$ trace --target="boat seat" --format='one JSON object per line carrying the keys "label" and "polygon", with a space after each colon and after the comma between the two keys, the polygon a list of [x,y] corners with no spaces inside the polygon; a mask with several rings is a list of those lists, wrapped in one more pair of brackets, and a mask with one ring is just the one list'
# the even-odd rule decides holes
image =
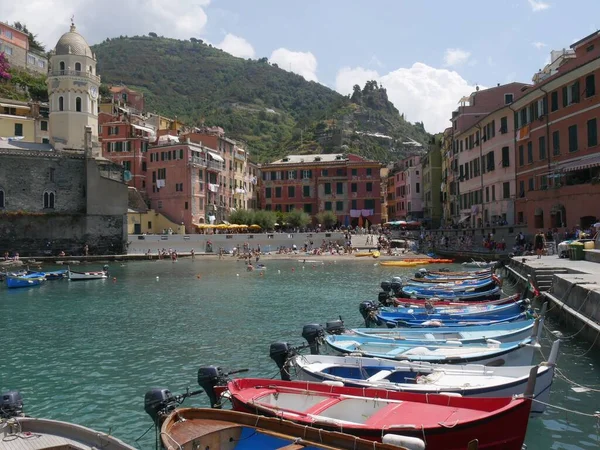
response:
{"label": "boat seat", "polygon": [[380,381],[384,379],[392,373],[392,371],[388,370],[381,370],[365,380],[371,382],[377,381]]}

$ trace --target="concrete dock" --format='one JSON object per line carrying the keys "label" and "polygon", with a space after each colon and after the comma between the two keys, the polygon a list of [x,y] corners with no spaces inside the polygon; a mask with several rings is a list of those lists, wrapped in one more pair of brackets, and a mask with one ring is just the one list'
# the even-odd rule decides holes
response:
{"label": "concrete dock", "polygon": [[583,260],[562,259],[554,255],[539,258],[535,256],[517,257],[512,258],[508,269],[510,274],[524,283],[530,277],[545,298],[549,300],[551,304],[549,308],[550,313],[558,315],[560,319],[565,321],[566,325],[570,328],[580,332],[580,336],[600,347],[600,263]]}

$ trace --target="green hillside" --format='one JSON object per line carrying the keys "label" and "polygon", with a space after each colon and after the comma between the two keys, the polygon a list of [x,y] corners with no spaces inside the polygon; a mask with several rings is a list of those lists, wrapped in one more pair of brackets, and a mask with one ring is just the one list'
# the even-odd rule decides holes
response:
{"label": "green hillside", "polygon": [[303,77],[280,69],[263,58],[256,60],[246,60],[232,56],[199,40],[184,41],[149,36],[145,37],[124,37],[109,39],[93,47],[98,59],[98,70],[105,84],[110,85],[122,83],[145,94],[147,110],[178,118],[191,125],[223,126],[229,136],[246,142],[254,158],[260,161],[271,160],[289,153],[313,153],[347,151],[384,161],[398,158],[404,152],[400,144],[410,138],[425,144],[430,138],[421,125],[409,124],[387,99],[385,91],[372,82],[353,94],[352,100],[318,83],[306,81]]}

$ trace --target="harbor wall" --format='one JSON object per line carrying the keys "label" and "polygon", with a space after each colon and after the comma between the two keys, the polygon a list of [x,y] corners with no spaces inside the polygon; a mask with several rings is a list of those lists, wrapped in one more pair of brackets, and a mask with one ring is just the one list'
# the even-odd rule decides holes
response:
{"label": "harbor wall", "polygon": [[[545,288],[538,288],[543,291],[538,298],[538,302],[549,301],[548,314],[562,322],[569,330],[575,332],[581,338],[600,348],[600,287],[597,283],[599,279],[600,265],[593,263],[579,261],[559,260],[558,267],[549,267],[546,263],[544,268],[536,268],[526,260],[513,258],[510,265],[506,267],[508,277],[517,282],[519,291],[525,287],[529,278],[537,285],[543,283],[540,279],[552,273],[552,282],[549,288],[544,292]],[[533,261],[537,261],[534,257]]]}
{"label": "harbor wall", "polygon": [[0,250],[3,254],[6,250],[11,254],[18,252],[20,256],[30,256],[57,255],[62,251],[68,254],[82,255],[85,244],[89,245],[89,253],[102,254],[119,254],[123,252],[123,231],[125,217],[121,215],[111,216],[103,215],[97,216],[81,214],[51,214],[0,214]]}
{"label": "harbor wall", "polygon": [[[255,250],[259,245],[262,252],[274,252],[281,247],[290,248],[295,244],[299,250],[304,246],[305,242],[313,242],[313,248],[321,246],[322,243],[332,241],[342,245],[345,241],[344,234],[340,232],[315,232],[313,233],[275,233],[213,234],[209,235],[201,234],[179,235],[175,234],[147,235],[130,235],[128,239],[127,254],[143,254],[149,251],[153,254],[162,249],[172,249],[180,253],[187,253],[193,249],[196,253],[204,253],[212,247],[212,253],[218,253],[220,247],[228,252],[246,243]],[[207,248],[207,242],[211,243]]]}

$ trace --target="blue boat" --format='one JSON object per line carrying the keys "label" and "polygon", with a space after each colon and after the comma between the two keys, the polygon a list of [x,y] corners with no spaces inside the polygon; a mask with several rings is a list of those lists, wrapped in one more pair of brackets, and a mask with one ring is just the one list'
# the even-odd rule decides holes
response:
{"label": "blue boat", "polygon": [[359,336],[398,342],[411,341],[437,342],[458,341],[465,343],[480,343],[492,339],[502,342],[519,341],[532,335],[535,319],[526,319],[520,321],[504,322],[488,325],[479,325],[446,327],[410,328],[406,329],[402,328],[360,328],[350,329],[343,332],[343,336]]}
{"label": "blue boat", "polygon": [[27,274],[15,276],[11,274],[7,275],[6,282],[8,288],[23,288],[37,286],[41,284],[45,279],[43,274],[37,273]]}
{"label": "blue boat", "polygon": [[446,320],[450,319],[455,320],[462,320],[472,318],[498,317],[499,318],[513,316],[522,312],[529,308],[529,302],[526,300],[521,300],[513,303],[498,305],[472,305],[461,307],[424,308],[416,307],[384,307],[380,308],[377,314],[378,318],[384,321],[409,320]]}
{"label": "blue boat", "polygon": [[48,280],[55,280],[67,278],[68,274],[68,270],[59,270],[55,271],[45,272],[45,279]]}
{"label": "blue boat", "polygon": [[494,340],[489,340],[485,343],[476,343],[464,344],[460,342],[448,342],[441,344],[436,344],[416,342],[412,344],[404,341],[392,342],[368,337],[336,335],[329,335],[325,337],[325,342],[329,349],[338,354],[351,354],[355,356],[363,356],[399,360],[419,361],[442,364],[465,364],[472,363],[488,365],[505,366],[531,365],[535,350],[540,348],[537,338],[528,338],[521,341],[501,343]]}
{"label": "blue boat", "polygon": [[432,289],[421,289],[410,286],[403,287],[398,296],[405,298],[430,299],[436,298],[456,301],[467,300],[473,301],[480,300],[495,300],[500,298],[502,291],[500,287],[491,285],[491,289],[485,290],[470,288],[464,288],[461,290],[449,290],[430,288]]}
{"label": "blue boat", "polygon": [[431,280],[425,281],[418,279],[409,279],[404,282],[405,286],[413,286],[426,289],[436,288],[437,289],[444,289],[459,290],[465,288],[477,288],[494,284],[495,280],[491,276],[478,279],[459,279],[455,280],[449,279],[439,279],[435,281]]}

